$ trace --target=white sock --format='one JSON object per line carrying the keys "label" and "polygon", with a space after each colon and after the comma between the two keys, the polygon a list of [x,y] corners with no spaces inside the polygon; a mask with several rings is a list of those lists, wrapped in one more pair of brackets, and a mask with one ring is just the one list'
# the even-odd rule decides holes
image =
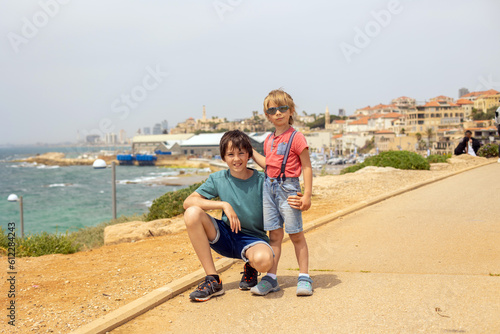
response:
{"label": "white sock", "polygon": [[266,276],[268,276],[275,280],[277,279],[277,275],[275,274],[269,273],[268,272]]}
{"label": "white sock", "polygon": [[310,275],[306,273],[299,273],[299,279],[301,277],[305,277],[310,278]]}

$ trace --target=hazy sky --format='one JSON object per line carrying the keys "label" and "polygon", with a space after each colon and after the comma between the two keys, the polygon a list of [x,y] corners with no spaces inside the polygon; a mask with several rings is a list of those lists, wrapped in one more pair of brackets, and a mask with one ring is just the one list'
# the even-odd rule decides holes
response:
{"label": "hazy sky", "polygon": [[435,0],[367,1],[260,1],[229,0],[211,1],[44,0],[36,1],[0,0],[0,144],[52,143],[76,140],[77,134],[102,133],[124,129],[130,137],[136,130],[167,119],[171,127],[189,117],[201,118],[202,106],[206,104],[207,116],[226,117],[230,120],[249,117],[254,109],[262,112],[262,101],[270,90],[281,87],[291,94],[300,112],[323,113],[327,104],[332,115],[343,107],[350,114],[363,106],[389,102],[393,98],[404,95],[423,101],[441,94],[457,98],[459,88],[466,87],[470,90],[500,89],[500,0],[469,1]]}

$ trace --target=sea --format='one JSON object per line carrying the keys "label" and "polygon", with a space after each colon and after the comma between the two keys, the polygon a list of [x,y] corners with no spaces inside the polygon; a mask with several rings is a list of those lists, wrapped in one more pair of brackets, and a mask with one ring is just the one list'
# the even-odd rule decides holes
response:
{"label": "sea", "polygon": [[[10,202],[6,200],[11,193],[23,197],[24,231],[25,235],[34,234],[42,232],[55,233],[71,232],[87,226],[94,226],[112,219],[112,168],[95,169],[91,166],[48,166],[15,161],[47,152],[62,152],[69,158],[75,158],[83,154],[97,154],[103,147],[53,147],[35,146],[33,147],[20,147],[0,148],[0,227],[6,230],[9,222],[14,222],[20,232],[20,202]],[[197,171],[194,169],[184,169],[149,166],[122,166],[116,165],[116,176],[117,217],[146,213],[154,200],[167,192],[180,189],[186,186],[169,186],[154,184],[155,179]],[[112,147],[114,151],[127,149],[127,147],[120,148]]]}

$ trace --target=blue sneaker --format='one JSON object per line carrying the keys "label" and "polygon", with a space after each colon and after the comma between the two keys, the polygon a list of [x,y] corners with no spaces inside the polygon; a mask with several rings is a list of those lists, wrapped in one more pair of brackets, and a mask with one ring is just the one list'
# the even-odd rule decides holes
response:
{"label": "blue sneaker", "polygon": [[297,296],[309,296],[313,294],[313,290],[312,285],[313,281],[310,277],[306,277],[302,276],[298,278],[298,281],[296,293]]}
{"label": "blue sneaker", "polygon": [[250,292],[254,294],[263,296],[266,295],[271,292],[275,292],[280,290],[280,288],[277,279],[272,279],[271,277],[266,275],[261,279],[260,283],[250,289]]}

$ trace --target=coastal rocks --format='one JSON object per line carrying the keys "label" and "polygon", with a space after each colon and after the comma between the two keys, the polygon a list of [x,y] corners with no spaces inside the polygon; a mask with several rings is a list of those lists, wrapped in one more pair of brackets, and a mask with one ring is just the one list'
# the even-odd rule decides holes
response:
{"label": "coastal rocks", "polygon": [[185,228],[184,222],[182,217],[178,218],[168,219],[161,219],[148,222],[136,221],[113,225],[106,227],[104,231],[104,241],[105,245],[109,245],[128,242],[132,242],[178,232]]}
{"label": "coastal rocks", "polygon": [[65,158],[65,154],[57,152],[50,152],[43,154],[39,155],[25,159],[24,161],[30,163],[35,163],[50,166],[63,166],[84,165],[92,165],[94,160],[90,159],[75,159]]}

